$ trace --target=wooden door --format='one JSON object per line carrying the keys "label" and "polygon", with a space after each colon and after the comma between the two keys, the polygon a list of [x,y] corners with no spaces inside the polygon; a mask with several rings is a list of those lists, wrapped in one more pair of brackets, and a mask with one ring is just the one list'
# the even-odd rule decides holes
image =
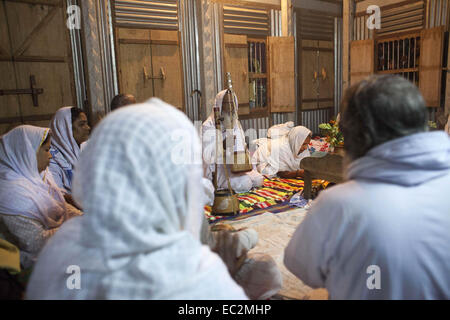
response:
{"label": "wooden door", "polygon": [[140,29],[131,29],[117,28],[118,53],[117,57],[118,63],[118,73],[120,93],[131,94],[135,96],[137,102],[142,102],[153,96],[154,96],[153,83],[152,79],[147,79],[147,76],[153,74],[153,70],[151,64],[150,30]]}
{"label": "wooden door", "polygon": [[301,72],[300,78],[301,92],[301,110],[312,110],[318,108],[318,103],[320,80],[318,71],[319,69],[319,61],[318,40],[301,40]]}
{"label": "wooden door", "polygon": [[443,56],[443,49],[444,31],[443,27],[436,27],[438,28],[425,29],[421,31],[420,59],[419,68],[419,87],[422,94],[428,107],[440,107],[441,89],[442,62]]}
{"label": "wooden door", "polygon": [[121,93],[131,94],[135,96],[137,102],[143,102],[152,97],[157,97],[183,111],[184,111],[184,95],[179,33],[178,31],[123,28],[116,28],[117,61],[119,78],[119,88]]}
{"label": "wooden door", "polygon": [[368,39],[370,40],[362,40],[352,41],[350,45],[350,81],[351,85],[352,85],[362,80],[368,76],[374,73],[374,40]]}
{"label": "wooden door", "polygon": [[270,76],[270,112],[295,112],[295,55],[294,46],[295,42],[294,37],[290,36],[288,37],[268,37]]}
{"label": "wooden door", "polygon": [[319,88],[319,95],[318,104],[319,108],[329,108],[334,107],[334,45],[332,41],[319,41],[319,61],[318,66]]}
{"label": "wooden door", "polygon": [[178,31],[155,30],[151,30],[151,49],[153,73],[153,77],[157,78],[162,76],[162,79],[153,79],[154,84],[155,96],[183,111],[184,111],[184,103],[183,78],[180,49],[180,36]]}
{"label": "wooden door", "polygon": [[69,32],[66,26],[66,2],[62,0],[46,1],[30,1],[25,2],[0,1],[0,90],[9,90],[30,89],[32,81],[29,79],[34,79],[34,88],[43,90],[43,94],[36,94],[34,100],[32,94],[6,94],[0,95],[0,134],[22,123],[48,127],[49,121],[57,110],[63,106],[76,105],[75,91]]}
{"label": "wooden door", "polygon": [[[225,74],[230,71],[233,84],[233,88],[237,96],[239,105],[239,115],[248,114],[250,113],[249,104],[249,86],[248,69],[249,71],[248,62],[248,49],[247,36],[245,35],[224,34],[224,66]],[[226,77],[224,77],[224,88],[226,88]]]}

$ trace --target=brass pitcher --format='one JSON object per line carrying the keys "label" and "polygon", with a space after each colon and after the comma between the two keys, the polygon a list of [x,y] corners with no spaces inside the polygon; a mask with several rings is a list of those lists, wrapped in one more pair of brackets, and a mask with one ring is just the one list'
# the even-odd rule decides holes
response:
{"label": "brass pitcher", "polygon": [[214,194],[215,195],[212,210],[212,215],[219,216],[233,216],[239,214],[239,201],[237,195],[232,191],[227,189],[223,190],[216,190]]}

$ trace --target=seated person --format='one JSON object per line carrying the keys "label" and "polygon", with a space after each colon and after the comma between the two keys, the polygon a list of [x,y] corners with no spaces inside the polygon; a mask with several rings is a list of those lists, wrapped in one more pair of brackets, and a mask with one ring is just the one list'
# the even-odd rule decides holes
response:
{"label": "seated person", "polygon": [[[230,276],[226,266],[220,257],[200,242],[200,231],[203,218],[202,165],[196,161],[176,161],[171,157],[179,149],[179,142],[173,140],[170,133],[178,131],[189,141],[186,145],[194,154],[201,156],[201,147],[196,130],[190,120],[180,111],[156,98],[152,98],[146,102],[118,110],[109,114],[99,123],[79,161],[74,176],[73,195],[87,213],[64,224],[42,251],[29,281],[26,295],[28,299],[201,299],[247,299],[244,291]],[[79,265],[81,272],[81,287],[77,290],[67,289],[67,265]]]}
{"label": "seated person", "polygon": [[413,83],[399,76],[385,75],[370,77],[350,87],[344,95],[340,125],[345,141],[344,146],[349,165],[345,167],[348,181],[321,192],[293,236],[285,251],[284,262],[287,268],[307,285],[314,288],[327,288],[330,299],[450,299],[449,267],[450,255],[450,196],[450,138],[442,131],[427,132],[427,108],[419,90]]}
{"label": "seated person", "polygon": [[[81,152],[80,145],[88,139],[90,131],[86,114],[81,110],[76,107],[63,107],[58,110],[51,121],[52,140],[50,152],[53,158],[50,161],[49,168],[58,187],[62,189],[64,193],[70,195],[71,193],[73,170]],[[65,198],[71,202],[70,197]]]}
{"label": "seated person", "polygon": [[119,108],[129,105],[136,104],[136,100],[134,96],[130,94],[117,94],[112,100],[110,106],[110,110],[113,111]]}
{"label": "seated person", "polygon": [[290,178],[303,177],[303,171],[300,167],[300,163],[303,158],[310,156],[308,148],[312,134],[310,130],[302,126],[298,126],[289,130],[288,134],[282,135],[278,138],[261,140],[262,142],[253,155],[252,161],[257,164],[257,168],[260,173],[272,177],[276,175],[282,178]]}
{"label": "seated person", "polygon": [[244,229],[236,230],[231,226],[227,224],[216,224],[211,227],[205,218],[202,226],[201,239],[202,243],[208,244],[212,251],[217,253],[225,263],[232,277],[244,290],[250,299],[255,300],[265,300],[270,298],[276,294],[282,287],[282,276],[274,259],[269,255],[257,252],[247,252],[255,247],[258,241],[258,235],[256,231],[252,229]]}
{"label": "seated person", "polygon": [[60,190],[56,185],[51,174],[47,169],[51,156],[49,152],[51,139],[48,129],[25,125],[17,127],[1,137],[0,144],[0,231],[1,237],[19,248],[21,263],[24,268],[29,268],[34,262],[37,255],[46,242],[58,229],[63,222],[72,216],[82,214],[78,210],[66,203]]}
{"label": "seated person", "polygon": [[[227,90],[223,90],[216,95],[215,102],[215,107],[219,108],[221,116],[223,120],[221,125],[223,142],[227,160],[233,157],[233,151],[244,151],[246,145],[244,133],[240,123],[237,117],[237,109],[235,114],[229,109],[232,102],[228,100]],[[213,174],[215,169],[216,157],[216,131],[214,113],[214,108],[207,120],[203,123],[202,128],[203,156],[205,177],[211,181],[213,180]],[[238,193],[246,192],[255,187],[259,187],[263,185],[263,176],[254,169],[250,172],[236,173],[231,173],[231,168],[232,164],[228,163],[224,166],[226,166],[232,189]],[[225,171],[223,166],[222,155],[219,150],[217,155],[218,159],[217,172],[217,185],[218,189],[228,189]],[[236,109],[238,107],[238,103],[236,95],[234,95]],[[228,145],[226,141],[230,141],[227,136],[233,141],[232,145]]]}

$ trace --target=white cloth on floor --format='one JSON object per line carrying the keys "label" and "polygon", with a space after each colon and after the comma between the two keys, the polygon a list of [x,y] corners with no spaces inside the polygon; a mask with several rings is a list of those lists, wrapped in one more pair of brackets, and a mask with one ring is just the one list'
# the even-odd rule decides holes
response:
{"label": "white cloth on floor", "polygon": [[[200,243],[200,230],[203,217],[202,161],[190,161],[186,158],[178,159],[177,155],[184,151],[201,159],[201,148],[198,136],[191,122],[182,112],[155,97],[146,102],[117,110],[109,115],[96,127],[77,165],[73,183],[73,195],[75,200],[82,205],[86,213],[83,217],[77,217],[62,226],[42,251],[28,285],[27,297],[31,299],[247,299],[244,291],[234,282],[221,258]],[[71,291],[66,285],[68,275],[65,270],[73,264],[81,269],[81,289]]]}
{"label": "white cloth on floor", "polygon": [[[204,174],[207,179],[212,180],[216,161],[216,132],[214,114],[214,108],[207,120],[202,124],[202,144],[203,148]],[[231,164],[227,164],[226,166],[230,181],[231,186],[236,193],[246,192],[255,187],[263,186],[262,185],[264,177],[256,171],[256,167],[254,167],[253,171],[242,173],[231,173]],[[235,119],[232,132],[236,142],[234,146],[234,151],[244,151],[246,144],[244,138],[245,136],[239,120]],[[218,160],[217,177],[217,183],[218,189],[228,189],[225,171],[222,160],[222,154],[218,153],[217,156]],[[217,94],[215,101],[215,107],[222,111],[222,102],[227,90],[223,90]],[[224,141],[226,138],[227,133],[223,128],[222,135]],[[235,94],[234,97],[236,108],[238,107],[238,102]],[[232,159],[233,155],[231,154],[226,154],[227,159]]]}

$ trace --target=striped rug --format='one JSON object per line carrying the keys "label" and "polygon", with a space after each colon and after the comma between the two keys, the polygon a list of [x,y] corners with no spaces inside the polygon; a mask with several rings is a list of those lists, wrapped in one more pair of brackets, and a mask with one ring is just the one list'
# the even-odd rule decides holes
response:
{"label": "striped rug", "polygon": [[[276,178],[269,179],[265,178],[262,187],[253,189],[249,192],[238,194],[240,211],[238,215],[232,216],[215,216],[211,215],[211,206],[205,206],[205,214],[210,223],[213,223],[224,220],[239,220],[267,212],[275,213],[292,209],[297,207],[289,204],[289,201],[292,195],[303,189],[304,184],[303,180],[297,179],[285,179],[274,177]],[[324,180],[313,180],[313,187],[319,187],[324,188],[329,184]]]}

